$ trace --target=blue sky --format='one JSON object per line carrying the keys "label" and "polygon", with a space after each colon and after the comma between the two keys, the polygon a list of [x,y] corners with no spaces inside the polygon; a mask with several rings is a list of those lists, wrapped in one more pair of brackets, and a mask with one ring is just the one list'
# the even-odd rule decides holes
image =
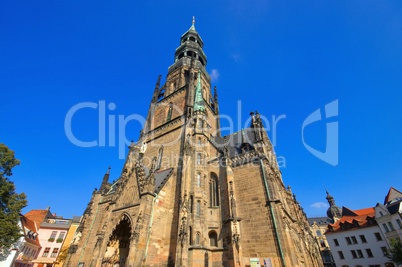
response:
{"label": "blue sky", "polygon": [[[257,110],[270,120],[282,116],[275,129],[275,152],[280,158],[284,184],[290,185],[308,216],[322,216],[326,211],[325,187],[334,196],[337,204],[354,209],[369,207],[381,202],[391,185],[402,191],[401,123],[402,119],[401,91],[402,79],[402,2],[397,1],[105,1],[2,1],[0,11],[0,93],[2,102],[0,114],[0,140],[14,150],[22,165],[15,168],[13,178],[18,192],[26,192],[29,204],[24,210],[51,208],[52,212],[68,217],[82,214],[94,188],[99,186],[108,166],[112,166],[111,181],[119,177],[124,161],[119,158],[118,135],[123,134],[129,140],[137,140],[141,124],[134,121],[127,123],[123,131],[118,130],[118,116],[146,115],[157,76],[166,76],[181,36],[191,25],[192,16],[196,16],[196,28],[205,42],[204,51],[208,58],[207,69],[218,89],[221,113],[234,118],[236,131],[244,127],[250,111]],[[72,107],[83,102],[115,106],[105,111],[107,133],[105,146],[86,148],[76,146],[67,138],[64,125],[66,115]],[[326,139],[326,123],[338,122],[337,166],[329,164],[310,153],[302,140],[302,126],[307,117],[315,111],[336,100],[338,104],[338,116],[321,120],[304,129],[304,141],[316,150],[325,151]],[[85,141],[98,140],[99,109],[86,108],[75,114],[72,121],[72,131],[77,138]],[[114,132],[116,146],[111,146],[109,140]],[[108,118],[116,119],[115,127],[109,123]],[[271,126],[269,133],[272,140],[274,132]]]}

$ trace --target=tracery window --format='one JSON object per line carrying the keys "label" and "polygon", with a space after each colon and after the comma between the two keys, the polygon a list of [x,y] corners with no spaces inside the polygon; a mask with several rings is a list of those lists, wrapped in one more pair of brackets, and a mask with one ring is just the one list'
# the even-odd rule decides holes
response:
{"label": "tracery window", "polygon": [[218,178],[216,174],[215,173],[211,173],[210,183],[209,184],[210,188],[209,189],[210,207],[214,207],[219,206],[219,193]]}

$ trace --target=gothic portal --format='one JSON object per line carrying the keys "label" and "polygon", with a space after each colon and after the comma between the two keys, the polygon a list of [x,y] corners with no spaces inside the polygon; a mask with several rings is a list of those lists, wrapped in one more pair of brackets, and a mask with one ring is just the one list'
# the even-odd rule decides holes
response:
{"label": "gothic portal", "polygon": [[203,51],[204,44],[193,23],[189,30],[181,36],[180,45],[176,50],[174,63],[169,67],[165,83],[161,85],[161,75],[156,83],[146,122],[137,143],[131,144],[121,175],[113,184],[108,183],[109,171],[105,174],[100,189],[94,191],[70,249],[65,266],[73,267],[172,266],[260,266],[289,267],[304,266],[309,267],[322,266],[319,249],[310,231],[305,214],[289,188],[285,188],[273,149],[258,112],[252,113],[250,128],[225,136],[220,135],[218,95],[216,87],[211,94],[211,79],[206,70],[207,58]]}

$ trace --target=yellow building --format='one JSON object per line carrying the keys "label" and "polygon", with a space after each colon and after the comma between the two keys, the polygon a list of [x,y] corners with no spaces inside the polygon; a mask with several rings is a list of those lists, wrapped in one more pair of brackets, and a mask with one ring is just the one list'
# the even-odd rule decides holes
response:
{"label": "yellow building", "polygon": [[69,252],[68,251],[75,235],[77,229],[80,224],[81,216],[77,216],[72,219],[72,220],[66,236],[63,243],[59,253],[55,265],[54,263],[54,267],[62,267],[67,256],[72,254],[67,253]]}

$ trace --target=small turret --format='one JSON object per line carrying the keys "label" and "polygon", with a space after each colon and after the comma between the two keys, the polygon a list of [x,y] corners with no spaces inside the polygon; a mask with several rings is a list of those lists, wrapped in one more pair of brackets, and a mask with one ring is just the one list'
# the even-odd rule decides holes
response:
{"label": "small turret", "polygon": [[253,133],[254,133],[256,142],[261,141],[263,137],[262,134],[263,127],[261,117],[260,119],[260,115],[257,110],[255,113],[253,112],[250,113],[251,119],[251,126]]}
{"label": "small turret", "polygon": [[110,185],[108,181],[109,180],[110,172],[111,167],[109,166],[107,171],[104,176],[99,190],[101,194],[103,194],[107,192],[110,188]]}
{"label": "small turret", "polygon": [[342,217],[342,211],[340,207],[335,204],[335,202],[334,198],[330,195],[328,191],[326,191],[327,196],[326,197],[327,200],[330,206],[327,211],[327,216],[333,220],[333,222],[335,222]]}

